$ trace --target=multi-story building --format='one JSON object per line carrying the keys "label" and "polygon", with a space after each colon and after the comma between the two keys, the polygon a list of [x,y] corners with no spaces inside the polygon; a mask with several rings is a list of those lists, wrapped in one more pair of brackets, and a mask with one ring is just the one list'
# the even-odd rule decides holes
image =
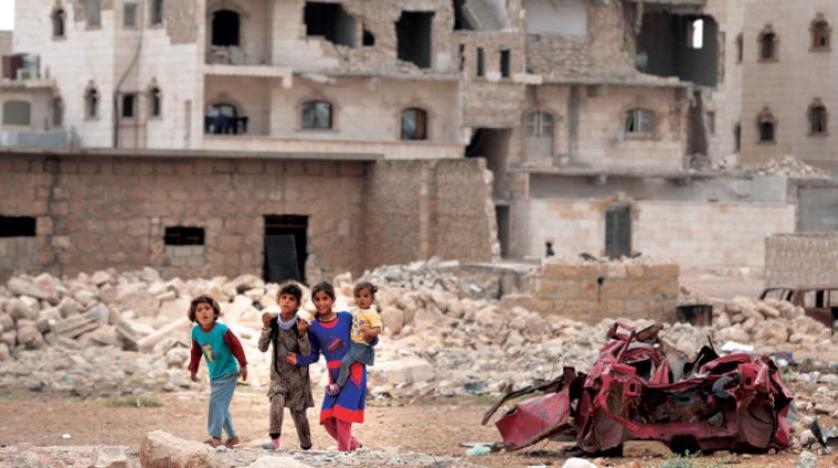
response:
{"label": "multi-story building", "polygon": [[[758,192],[748,183],[701,171],[736,151],[731,116],[738,113],[740,74],[734,53],[743,13],[737,2],[718,0],[342,0],[313,1],[295,0],[35,0],[17,3],[14,52],[35,54],[26,58],[44,96],[30,101],[29,131],[58,127],[66,132],[68,144],[88,149],[109,148],[140,153],[174,151],[242,156],[278,153],[341,159],[354,154],[401,160],[483,158],[494,175],[492,191],[501,251],[508,258],[542,256],[549,242],[557,253],[627,254],[639,250],[700,264],[729,265],[761,263],[760,253],[742,254],[736,248],[756,243],[767,232],[788,230],[791,222],[785,197]],[[689,248],[706,248],[745,212],[768,209],[729,249],[706,257],[683,254]],[[696,230],[693,213],[721,211],[727,216],[715,217]],[[23,110],[13,110],[22,129]],[[11,81],[0,86],[1,93],[14,86]],[[672,230],[655,229],[668,221]]]}
{"label": "multi-story building", "polygon": [[743,75],[742,107],[740,116],[741,160],[747,164],[759,164],[790,153],[809,163],[833,171],[838,170],[838,155],[835,150],[837,139],[829,116],[838,104],[832,81],[838,68],[838,54],[831,48],[832,26],[838,19],[838,4],[828,0],[808,0],[804,2],[785,2],[778,0],[744,1],[748,20],[744,22],[738,39],[736,53]]}

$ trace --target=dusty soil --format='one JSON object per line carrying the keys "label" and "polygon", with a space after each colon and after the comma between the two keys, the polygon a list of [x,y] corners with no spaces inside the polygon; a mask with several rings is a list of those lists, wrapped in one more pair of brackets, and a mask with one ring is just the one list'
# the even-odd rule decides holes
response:
{"label": "dusty soil", "polygon": [[[206,400],[203,394],[160,395],[156,397],[163,405],[157,408],[107,407],[102,400],[81,400],[20,392],[0,394],[0,412],[3,416],[0,428],[0,446],[28,443],[36,446],[97,445],[103,444],[122,445],[137,449],[148,431],[162,429],[181,437],[197,440],[205,439]],[[465,401],[454,402],[437,401],[406,404],[372,402],[367,412],[367,422],[354,427],[354,433],[368,447],[375,450],[397,447],[401,450],[462,457],[466,449],[459,444],[472,441],[493,442],[500,439],[494,428],[480,426],[479,421],[486,406],[485,402]],[[243,386],[237,392],[232,408],[236,426],[246,446],[257,446],[267,440],[267,405],[264,396],[252,389]],[[492,467],[539,465],[560,466],[568,455],[567,444],[544,442],[529,450],[512,454],[498,453],[478,458],[468,458],[470,462]],[[692,460],[696,468],[734,464],[743,467],[785,467],[793,465],[798,455],[791,453],[768,455],[740,455],[724,453],[711,456],[703,456]],[[658,466],[672,456],[668,449],[656,443],[628,443],[623,458],[594,460],[601,466],[605,465]],[[310,410],[309,415],[312,425],[315,448],[334,449],[334,443],[317,423],[317,410]],[[286,418],[282,447],[296,448],[298,443],[290,418]],[[838,456],[820,456],[819,466],[838,466]],[[70,434],[70,439],[63,438],[62,434]]]}

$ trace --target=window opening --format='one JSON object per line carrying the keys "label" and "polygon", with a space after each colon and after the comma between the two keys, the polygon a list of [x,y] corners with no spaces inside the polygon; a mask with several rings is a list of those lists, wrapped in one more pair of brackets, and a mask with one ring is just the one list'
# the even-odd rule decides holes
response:
{"label": "window opening", "polygon": [[192,227],[176,226],[174,227],[166,227],[165,230],[164,239],[165,245],[181,246],[190,245],[205,245],[205,231],[203,227]]}
{"label": "window opening", "polygon": [[410,108],[403,111],[401,117],[401,140],[423,140],[427,139],[427,112],[418,108]]}
{"label": "window opening", "polygon": [[355,47],[355,31],[356,23],[355,18],[347,13],[341,4],[337,3],[306,2],[304,10],[304,18],[307,36],[320,36],[333,43],[350,47]]}
{"label": "window opening", "polygon": [[240,15],[234,11],[228,10],[220,10],[213,13],[212,26],[212,45],[217,46],[240,46]]}
{"label": "window opening", "polygon": [[29,126],[31,123],[31,106],[29,102],[19,100],[5,101],[2,106],[3,112],[3,124],[8,125],[12,125]]}
{"label": "window opening", "polygon": [[431,68],[432,44],[432,27],[434,12],[417,12],[403,11],[396,25],[398,48],[398,59],[404,61],[410,62],[420,68]]}
{"label": "window opening", "polygon": [[151,24],[162,24],[164,19],[164,0],[152,0]]}
{"label": "window opening", "polygon": [[653,134],[655,122],[655,117],[653,111],[637,108],[639,109],[632,109],[626,112],[625,132],[629,134],[644,135]]}
{"label": "window opening", "polygon": [[0,216],[0,237],[32,237],[36,236],[36,218],[27,216]]}
{"label": "window opening", "polygon": [[137,4],[133,3],[125,3],[123,9],[123,26],[127,28],[131,28],[136,27],[137,15]]}
{"label": "window opening", "polygon": [[331,129],[333,124],[332,117],[332,107],[331,103],[324,101],[308,101],[303,104],[302,119],[302,127],[305,129]]}
{"label": "window opening", "polygon": [[123,118],[133,118],[135,115],[135,108],[136,94],[124,94],[122,97],[122,114],[121,114]]}
{"label": "window opening", "polygon": [[503,78],[510,78],[510,50],[505,49],[500,51],[500,73]]}
{"label": "window opening", "polygon": [[52,20],[52,32],[54,38],[63,38],[65,35],[65,22],[66,16],[64,10],[59,8],[53,12],[51,20]]}

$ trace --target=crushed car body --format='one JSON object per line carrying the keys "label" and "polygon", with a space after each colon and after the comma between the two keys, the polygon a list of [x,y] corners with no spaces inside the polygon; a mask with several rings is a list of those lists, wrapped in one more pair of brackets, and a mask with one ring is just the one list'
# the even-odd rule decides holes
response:
{"label": "crushed car body", "polygon": [[561,376],[549,382],[508,393],[487,411],[483,419],[484,426],[506,401],[535,393],[543,395],[520,402],[495,422],[507,450],[520,450],[547,438],[574,437],[579,449],[589,454],[620,451],[625,440],[657,440],[666,443],[675,451],[711,451],[715,450],[762,451],[772,448],[781,449],[790,445],[791,429],[788,419],[793,397],[782,381],[779,369],[769,357],[746,353],[735,353],[720,357],[710,344],[704,346],[693,360],[687,361],[677,350],[667,349],[658,337],[660,326],[654,325],[640,330],[618,322],[608,332],[609,342],[602,349],[589,374],[577,373],[573,368],[565,368]]}

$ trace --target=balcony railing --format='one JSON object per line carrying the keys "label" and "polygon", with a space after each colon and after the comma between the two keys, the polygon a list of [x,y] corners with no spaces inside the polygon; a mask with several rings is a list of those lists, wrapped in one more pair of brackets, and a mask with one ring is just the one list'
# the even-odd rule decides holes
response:
{"label": "balcony railing", "polygon": [[205,119],[205,133],[217,135],[230,134],[234,135],[247,134],[248,117],[207,116]]}

